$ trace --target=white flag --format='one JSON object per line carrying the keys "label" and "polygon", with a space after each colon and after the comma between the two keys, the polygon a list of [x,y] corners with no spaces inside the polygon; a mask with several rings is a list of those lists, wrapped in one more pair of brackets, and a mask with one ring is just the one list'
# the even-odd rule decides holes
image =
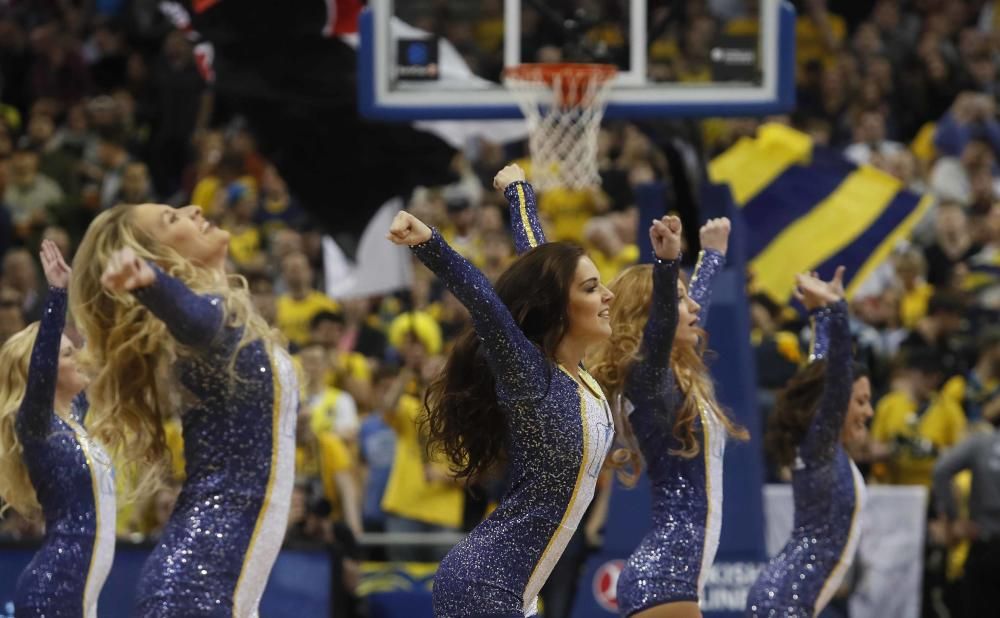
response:
{"label": "white flag", "polygon": [[378,295],[392,292],[409,287],[412,282],[412,266],[411,255],[407,247],[397,246],[384,238],[396,213],[404,207],[403,201],[397,197],[386,202],[371,219],[363,232],[357,252],[355,264],[351,264],[334,240],[327,235],[323,239],[324,274],[327,296],[344,299]]}

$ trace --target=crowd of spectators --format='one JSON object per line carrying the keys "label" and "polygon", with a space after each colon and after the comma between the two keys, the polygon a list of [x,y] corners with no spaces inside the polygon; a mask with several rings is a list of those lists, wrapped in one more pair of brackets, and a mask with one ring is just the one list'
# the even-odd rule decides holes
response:
{"label": "crowd of spectators", "polygon": [[[417,423],[425,386],[440,368],[451,341],[470,321],[464,308],[419,267],[409,288],[374,298],[332,298],[324,293],[323,235],[273,163],[258,149],[253,132],[237,114],[212,112],[212,93],[197,71],[191,42],[146,2],[53,2],[6,2],[0,12],[0,342],[38,318],[46,294],[36,256],[41,238],[53,239],[69,259],[93,214],[119,203],[195,204],[231,233],[231,270],[245,275],[259,310],[288,340],[303,375],[295,492],[287,543],[347,543],[369,532],[462,532],[479,521],[498,488],[468,493],[450,479],[446,466],[424,454]],[[539,199],[549,238],[585,244],[606,281],[638,258],[635,188],[658,179],[671,179],[672,201],[689,210],[706,161],[767,121],[785,123],[809,134],[816,144],[842,149],[847,160],[880,168],[936,202],[929,216],[851,300],[858,355],[872,370],[876,409],[869,444],[855,454],[870,483],[931,485],[938,455],[996,424],[1000,418],[1000,129],[999,115],[1000,3],[987,0],[879,0],[842,7],[819,0],[806,0],[798,5],[798,107],[788,116],[765,119],[712,119],[606,123],[600,134],[601,189],[578,192],[552,190]],[[491,188],[492,175],[524,148],[482,141],[455,165],[461,180],[450,186],[420,188],[407,198],[409,208],[493,279],[513,258],[505,201]],[[716,37],[755,34],[757,2],[732,0],[650,1],[656,28],[650,47],[650,78],[687,82],[712,80],[708,50]],[[503,4],[498,1],[413,3],[413,24],[448,37],[479,73],[499,72]],[[799,314],[750,288],[749,294],[762,410],[804,359],[808,332]],[[925,616],[944,604],[959,617],[963,548],[977,537],[977,515],[948,519],[930,505]],[[118,529],[124,539],[152,539],[168,515],[184,472],[178,419],[166,419],[176,475],[149,504],[123,505]],[[614,59],[624,40],[624,2],[593,2],[602,20],[586,36]],[[423,545],[372,550],[365,557],[434,561],[448,546]],[[528,10],[528,44],[542,60],[560,52],[545,43],[544,19]],[[0,537],[30,539],[39,529],[13,515],[0,522]],[[942,485],[967,500],[970,481],[960,475]],[[586,542],[599,543],[599,534],[588,528]]]}

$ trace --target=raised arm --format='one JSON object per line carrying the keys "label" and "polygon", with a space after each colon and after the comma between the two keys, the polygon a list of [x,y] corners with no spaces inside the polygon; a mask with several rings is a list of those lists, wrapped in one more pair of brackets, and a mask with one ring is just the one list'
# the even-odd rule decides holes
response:
{"label": "raised arm", "polygon": [[703,327],[707,324],[707,317],[711,302],[713,281],[725,264],[725,255],[713,249],[703,249],[699,254],[697,263],[690,281],[689,296],[700,305],[701,309],[698,315],[699,325]]}
{"label": "raised arm", "polygon": [[830,326],[829,311],[811,311],[809,317],[812,330],[812,338],[809,349],[808,360],[809,363],[820,360],[826,359],[829,351],[830,337],[829,328]]}
{"label": "raised arm", "polygon": [[547,388],[548,367],[544,355],[523,333],[506,307],[483,274],[448,245],[436,230],[432,230],[407,212],[399,212],[388,237],[395,243],[409,245],[412,251],[444,284],[469,311],[476,332],[483,343],[490,365],[497,380],[500,395],[507,399],[530,399],[542,396]]}
{"label": "raised arm", "polygon": [[657,259],[653,267],[653,296],[648,320],[644,328],[641,346],[641,358],[630,370],[628,391],[631,397],[663,397],[663,388],[670,392],[673,379],[669,361],[678,323],[678,296],[677,285],[679,269],[681,226],[677,217],[665,217],[663,221],[655,221],[650,233]]}
{"label": "raised arm", "polygon": [[547,242],[538,216],[536,201],[533,189],[525,180],[525,175],[522,169],[515,164],[503,168],[495,177],[494,184],[497,189],[502,189],[510,207],[510,218],[516,253],[519,255]]}
{"label": "raised arm", "polygon": [[67,295],[65,288],[50,287],[48,297],[32,350],[29,365],[25,394],[19,408],[16,420],[16,431],[22,441],[38,441],[45,440],[48,434],[52,419],[58,371],[60,348],[66,315]]}
{"label": "raised arm", "polygon": [[111,291],[130,291],[157,317],[165,323],[173,336],[182,344],[194,347],[206,347],[212,343],[224,325],[224,308],[222,299],[214,296],[196,294],[181,281],[169,275],[156,266],[140,258],[130,248],[116,251],[111,257],[102,277],[102,284]]}
{"label": "raised arm", "polygon": [[195,347],[203,347],[213,342],[224,324],[224,306],[221,298],[207,295],[200,295],[192,291],[182,281],[167,274],[159,268],[154,267],[155,277],[153,284],[133,291],[136,297],[155,315],[166,324],[172,335],[182,344]]}
{"label": "raised arm", "polygon": [[47,438],[54,410],[61,342],[66,319],[67,297],[67,287],[71,271],[52,241],[45,240],[41,248],[40,257],[49,287],[49,293],[32,349],[29,365],[24,397],[21,402],[15,422],[15,431],[22,441],[41,441]]}
{"label": "raised arm", "polygon": [[697,263],[690,282],[688,293],[691,298],[700,305],[701,309],[698,315],[699,325],[703,327],[707,322],[707,317],[711,302],[712,288],[715,278],[724,267],[731,225],[729,219],[724,217],[709,220],[700,228],[700,240],[702,249],[699,254]]}
{"label": "raised arm", "polygon": [[851,343],[848,322],[846,301],[839,300],[832,304],[816,310],[816,319],[818,323],[827,322],[829,335],[829,347],[826,359],[827,364],[822,395],[815,415],[800,446],[799,453],[804,461],[816,463],[827,461],[833,458],[850,401],[853,384],[851,361]]}
{"label": "raised arm", "polygon": [[651,303],[649,317],[643,331],[641,350],[642,359],[638,364],[669,368],[669,360],[678,323],[678,299],[677,286],[679,267],[679,260],[658,260],[653,267],[653,299]]}
{"label": "raised arm", "polygon": [[[808,363],[827,358],[830,344],[830,325],[829,312],[820,312],[818,307],[812,309],[809,316],[812,329],[812,338],[809,349]],[[835,272],[833,279],[828,284],[829,291],[834,295],[840,298],[844,297],[843,279],[844,271],[843,267],[839,267]],[[814,272],[812,276],[818,278],[818,274]]]}

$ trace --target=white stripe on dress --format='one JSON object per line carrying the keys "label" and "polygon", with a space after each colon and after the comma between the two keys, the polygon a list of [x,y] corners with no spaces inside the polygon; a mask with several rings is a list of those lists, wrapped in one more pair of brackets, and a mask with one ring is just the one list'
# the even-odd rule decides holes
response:
{"label": "white stripe on dress", "polygon": [[610,410],[606,401],[596,396],[586,387],[578,386],[581,393],[581,405],[585,406],[585,423],[583,434],[585,459],[582,463],[583,469],[578,475],[578,480],[570,503],[567,507],[563,520],[535,568],[529,580],[522,597],[522,605],[525,617],[537,614],[538,593],[569,543],[593,498],[598,476],[614,436],[613,427],[609,422]]}
{"label": "white stripe on dress", "polygon": [[847,540],[844,550],[837,564],[827,579],[816,602],[814,613],[819,614],[825,606],[829,603],[840,586],[855,557],[861,531],[861,517],[866,499],[866,486],[862,475],[851,459],[850,464],[852,473],[855,496],[855,505]]}
{"label": "white stripe on dress", "polygon": [[269,480],[268,502],[262,506],[262,511],[258,518],[258,526],[248,551],[234,597],[233,616],[239,618],[257,618],[258,606],[282,544],[286,529],[294,478],[295,448],[295,428],[297,417],[298,383],[292,360],[284,350],[275,347],[272,352],[273,358],[272,367],[280,392],[274,394],[281,399],[275,402],[277,409],[271,413],[279,415],[276,424],[273,447],[276,453],[272,461],[275,467]]}
{"label": "white stripe on dress", "polygon": [[702,556],[702,562],[698,580],[698,594],[700,599],[719,546],[722,522],[723,492],[723,463],[726,441],[726,430],[714,410],[701,405],[701,419],[704,436],[706,485],[707,511],[705,526],[705,537]]}
{"label": "white stripe on dress", "polygon": [[76,439],[83,449],[90,471],[95,503],[96,525],[94,542],[89,570],[85,584],[83,601],[85,618],[98,618],[97,607],[100,594],[111,568],[113,561],[116,536],[116,502],[114,472],[111,460],[101,445],[89,437],[85,430],[76,422],[68,423],[73,431]]}

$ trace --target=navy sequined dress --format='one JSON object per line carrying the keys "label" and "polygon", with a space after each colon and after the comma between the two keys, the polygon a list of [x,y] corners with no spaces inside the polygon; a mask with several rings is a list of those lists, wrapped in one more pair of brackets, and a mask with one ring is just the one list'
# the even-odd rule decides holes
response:
{"label": "navy sequined dress", "polygon": [[[625,385],[626,409],[632,408],[629,418],[647,466],[652,490],[652,526],[635,551],[630,555],[619,577],[617,591],[620,614],[628,616],[655,606],[676,602],[697,602],[718,547],[722,512],[722,470],[726,431],[714,410],[704,404],[694,426],[700,452],[694,457],[686,458],[669,452],[683,447],[673,434],[674,418],[685,396],[678,388],[669,361],[677,324],[678,308],[677,289],[678,261],[659,261],[654,267],[654,296],[642,343],[642,360],[633,365]],[[712,282],[724,264],[724,255],[712,249],[701,253],[688,293],[703,308],[698,318],[703,324],[710,304]]]}
{"label": "navy sequined dress", "polygon": [[145,617],[207,616],[256,617],[258,605],[284,538],[294,478],[295,427],[298,396],[297,381],[290,357],[279,347],[269,348],[261,339],[235,350],[243,330],[227,324],[222,299],[196,294],[178,280],[155,268],[156,282],[133,293],[157,317],[164,322],[175,340],[195,351],[178,362],[176,369],[181,384],[196,401],[182,413],[186,478],[171,517],[139,577],[137,615]]}
{"label": "navy sequined dress", "polygon": [[17,413],[14,429],[23,448],[23,457],[45,519],[45,536],[41,547],[17,581],[14,600],[17,617],[96,617],[98,598],[113,561],[116,515],[114,478],[110,460],[103,448],[89,437],[82,427],[87,407],[86,400],[82,395],[75,398],[68,421],[53,412],[61,342],[65,321],[67,296],[65,288],[51,288],[31,355],[25,396]]}
{"label": "navy sequined dress", "polygon": [[[428,242],[412,248],[415,255],[434,272],[469,310],[496,380],[498,401],[505,411],[509,437],[508,464],[509,486],[497,509],[446,555],[437,572],[432,593],[436,618],[530,616],[537,613],[537,595],[570,540],[593,497],[596,481],[614,436],[610,410],[597,383],[581,369],[582,386],[564,369],[552,363],[523,333],[484,275],[445,243],[436,230]],[[534,214],[534,201],[530,186],[519,181],[505,190],[511,204],[515,240],[519,253],[545,240]]]}
{"label": "navy sequined dress", "polygon": [[862,476],[839,442],[852,391],[851,348],[846,302],[842,301],[814,313],[815,346],[812,360],[826,358],[827,364],[823,394],[815,417],[798,449],[792,476],[794,523],[790,539],[759,575],[748,596],[747,615],[754,618],[809,618],[819,614],[829,602],[840,585],[854,558],[860,533],[860,519],[865,497],[865,484]]}

